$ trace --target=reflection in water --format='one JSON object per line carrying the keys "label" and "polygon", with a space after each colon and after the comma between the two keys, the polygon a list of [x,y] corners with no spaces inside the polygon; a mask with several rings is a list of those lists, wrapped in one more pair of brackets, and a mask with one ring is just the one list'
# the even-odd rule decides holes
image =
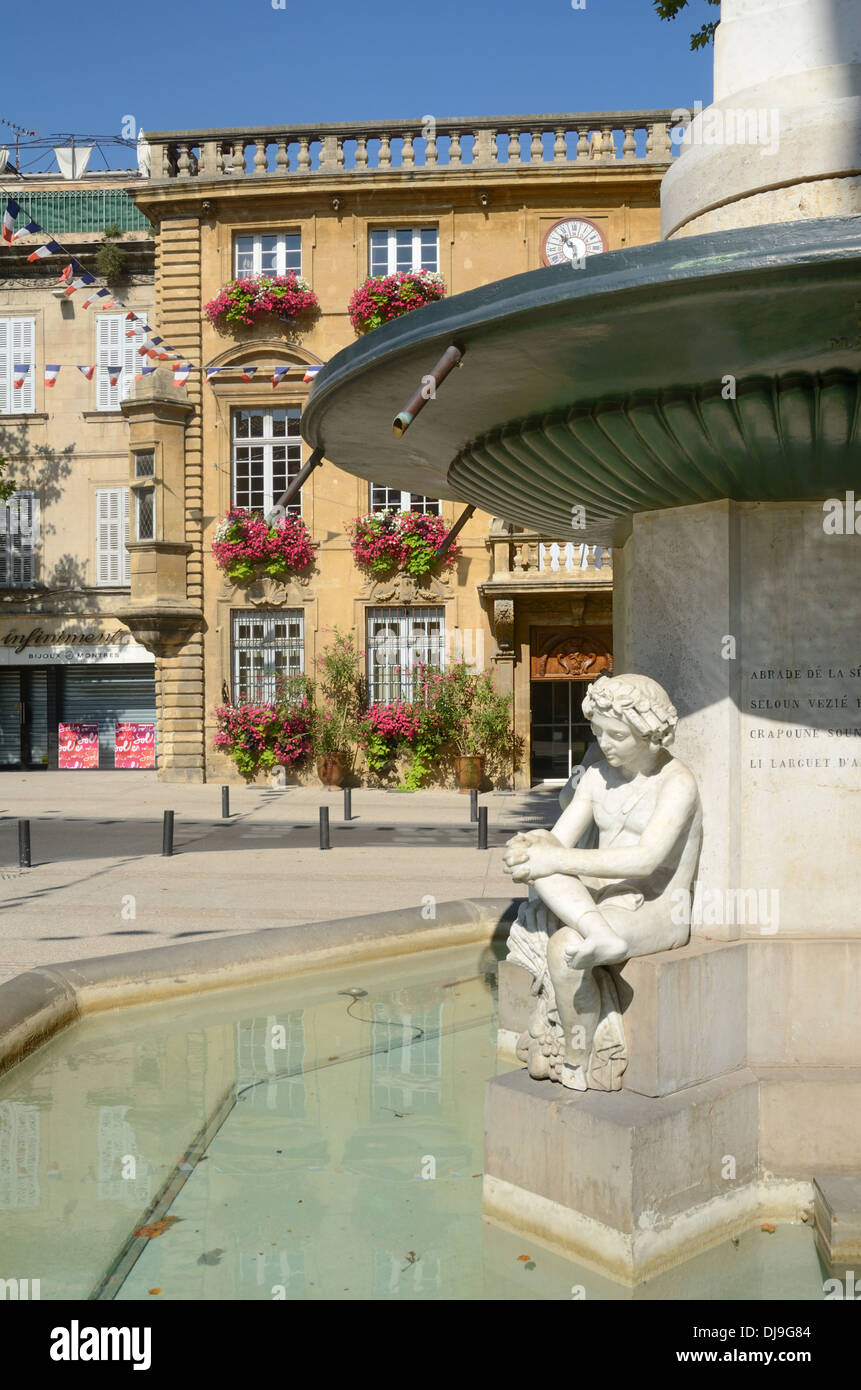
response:
{"label": "reflection in water", "polygon": [[[498,1070],[491,961],[477,946],[317,976],[98,1015],[60,1035],[0,1079],[0,1207],[4,1208],[1,1277],[20,1271],[41,1278],[42,1299],[87,1298],[95,1289],[122,1300],[158,1297],[185,1300],[421,1299],[522,1298],[570,1300],[571,1285],[585,1285],[588,1298],[626,1298],[632,1295],[548,1252],[536,1251],[525,1276],[521,1241],[481,1222],[484,1081]],[[821,1297],[821,1281],[809,1231],[780,1233],[760,1246],[752,1296]],[[676,1281],[671,1297],[699,1297],[720,1280],[707,1260],[699,1281]],[[167,1215],[177,1219],[157,1237],[132,1239],[132,1232]],[[745,1275],[733,1269],[735,1296],[746,1296]],[[362,990],[347,1003],[340,989]]]}

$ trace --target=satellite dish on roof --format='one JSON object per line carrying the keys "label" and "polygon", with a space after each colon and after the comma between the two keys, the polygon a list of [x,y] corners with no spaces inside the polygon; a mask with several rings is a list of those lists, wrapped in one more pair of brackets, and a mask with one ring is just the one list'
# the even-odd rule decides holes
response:
{"label": "satellite dish on roof", "polygon": [[86,170],[94,146],[84,146],[54,147],[54,152],[57,159],[60,173],[66,179],[74,179],[82,176]]}

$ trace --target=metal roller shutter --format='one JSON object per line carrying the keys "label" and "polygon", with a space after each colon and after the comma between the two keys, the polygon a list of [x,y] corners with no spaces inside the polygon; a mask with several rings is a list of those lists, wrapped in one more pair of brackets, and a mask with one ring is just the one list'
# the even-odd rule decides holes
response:
{"label": "metal roller shutter", "polygon": [[12,766],[20,763],[21,755],[20,704],[20,676],[17,669],[0,669],[0,766]]}
{"label": "metal roller shutter", "polygon": [[156,723],[154,666],[146,664],[137,665],[130,664],[110,667],[95,666],[75,668],[65,667],[61,718],[63,722],[99,722],[99,764],[102,769],[114,768],[115,762],[115,725],[119,721]]}

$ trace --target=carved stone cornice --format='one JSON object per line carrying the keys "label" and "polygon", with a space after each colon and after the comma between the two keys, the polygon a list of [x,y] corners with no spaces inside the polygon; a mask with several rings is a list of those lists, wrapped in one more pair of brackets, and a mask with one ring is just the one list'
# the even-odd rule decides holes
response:
{"label": "carved stone cornice", "polygon": [[115,609],[115,617],[128,627],[137,641],[156,656],[166,655],[184,644],[193,633],[201,628],[203,621],[201,610],[185,605],[154,604],[150,605],[132,605]]}
{"label": "carved stone cornice", "polygon": [[225,577],[219,598],[222,602],[241,603],[253,607],[281,607],[304,602],[312,593],[309,577],[304,575],[292,575],[285,581],[266,575],[262,575],[247,583],[235,583]]}
{"label": "carved stone cornice", "polygon": [[448,601],[453,595],[451,581],[448,576],[432,576],[419,580],[407,574],[397,574],[387,579],[377,579],[367,576],[360,591],[360,598],[376,604],[397,603],[417,604]]}

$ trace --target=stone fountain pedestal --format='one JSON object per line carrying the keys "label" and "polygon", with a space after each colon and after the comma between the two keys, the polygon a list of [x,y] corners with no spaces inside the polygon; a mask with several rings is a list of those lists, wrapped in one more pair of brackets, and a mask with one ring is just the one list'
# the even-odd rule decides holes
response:
{"label": "stone fountain pedestal", "polygon": [[[856,1016],[840,1003],[861,994],[861,940],[751,939],[723,943],[697,940],[685,948],[629,961],[615,971],[631,1059],[620,1091],[574,1093],[516,1070],[489,1081],[486,1091],[484,1209],[487,1218],[632,1286],[761,1222],[812,1220],[815,1179],[856,1172],[861,1148],[861,1054]],[[515,1039],[529,1022],[531,977],[519,965],[500,964],[500,1048],[513,1061]]]}

